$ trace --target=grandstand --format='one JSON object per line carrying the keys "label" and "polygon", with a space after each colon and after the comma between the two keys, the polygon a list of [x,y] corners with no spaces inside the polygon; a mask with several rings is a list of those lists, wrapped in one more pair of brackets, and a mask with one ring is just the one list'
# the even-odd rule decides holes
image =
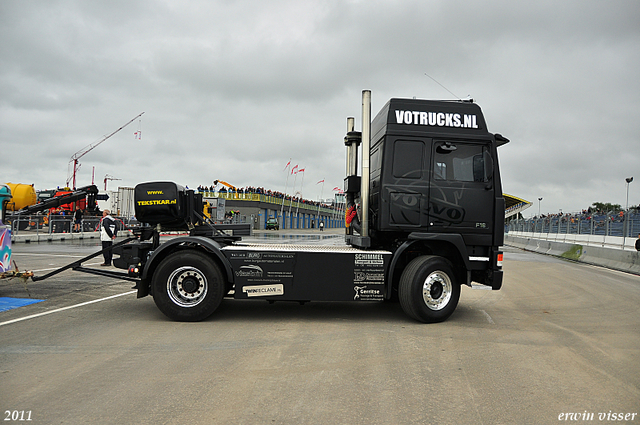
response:
{"label": "grandstand", "polygon": [[627,210],[619,210],[608,212],[586,210],[579,213],[544,214],[530,218],[522,218],[510,220],[506,226],[506,232],[510,235],[527,238],[531,238],[605,247],[621,247],[625,249],[634,250],[634,241],[640,232],[640,208],[634,207]]}
{"label": "grandstand", "polygon": [[198,192],[203,194],[203,199],[217,206],[217,199],[225,199],[225,209],[237,212],[233,217],[233,223],[252,223],[255,229],[266,229],[267,218],[277,218],[282,229],[301,229],[318,228],[318,224],[322,222],[325,228],[344,227],[344,205],[338,202],[336,197],[330,202],[321,202],[295,197],[279,192],[274,192],[260,188],[226,189],[215,191],[199,187]]}
{"label": "grandstand", "polygon": [[525,210],[532,206],[532,203],[523,199],[507,194],[503,194],[505,201],[505,219],[523,212]]}
{"label": "grandstand", "polygon": [[[280,192],[274,192],[260,188],[249,187],[240,189],[234,187],[229,189],[224,188],[218,192],[212,188],[199,186],[198,191],[203,194],[205,200],[213,201],[216,197],[226,199],[226,207],[239,211],[238,219],[244,222],[253,221],[256,228],[265,229],[267,217],[275,217],[281,221],[283,228],[312,228],[316,222],[323,221],[327,227],[344,227],[343,217],[344,213],[344,204],[335,199],[332,203],[327,203],[292,197]],[[505,201],[505,219],[514,216],[530,207],[532,203],[523,199],[507,194],[503,194]]]}

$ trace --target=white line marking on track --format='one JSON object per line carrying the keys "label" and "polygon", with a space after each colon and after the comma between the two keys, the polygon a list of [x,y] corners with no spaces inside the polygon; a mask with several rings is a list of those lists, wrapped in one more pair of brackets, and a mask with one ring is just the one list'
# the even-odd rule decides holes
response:
{"label": "white line marking on track", "polygon": [[7,325],[26,320],[43,316],[75,308],[80,307],[99,302],[123,296],[132,294],[137,292],[136,290],[114,295],[107,297],[86,302],[57,309],[15,319],[0,323],[0,327],[1,326]]}
{"label": "white line marking on track", "polygon": [[486,318],[489,323],[495,325],[495,323],[489,314],[484,310],[480,310]]}
{"label": "white line marking on track", "polygon": [[75,258],[82,258],[86,256],[78,255],[54,254],[36,253],[26,253],[12,252],[12,256],[41,256],[54,257]]}

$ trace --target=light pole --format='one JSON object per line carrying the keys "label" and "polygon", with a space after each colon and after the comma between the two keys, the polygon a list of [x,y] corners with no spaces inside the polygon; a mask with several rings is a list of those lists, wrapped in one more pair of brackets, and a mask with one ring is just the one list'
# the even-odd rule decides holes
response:
{"label": "light pole", "polygon": [[540,218],[540,209],[541,201],[544,199],[541,197],[538,198],[539,204],[539,211],[538,218]]}
{"label": "light pole", "polygon": [[[540,221],[541,217],[541,212],[540,212],[542,197],[540,197],[538,198],[539,204],[539,212],[538,216],[537,221]],[[535,227],[537,227],[537,223],[535,224],[534,225],[534,233],[535,231]],[[542,232],[542,229],[543,225],[541,225],[541,229],[540,232]]]}
{"label": "light pole", "polygon": [[541,202],[543,198],[541,197],[538,198],[539,204],[539,210],[538,217],[540,217],[540,208]]}
{"label": "light pole", "polygon": [[633,177],[629,177],[624,180],[626,180],[627,188],[626,206],[626,210],[628,210],[628,204],[629,190],[629,186],[632,181],[633,181]]}
{"label": "light pole", "polygon": [[633,181],[633,177],[629,177],[625,179],[627,188],[626,204],[624,220],[624,226],[623,243],[622,247],[624,251],[625,248],[626,240],[626,235],[628,232],[628,208],[629,186],[632,181]]}

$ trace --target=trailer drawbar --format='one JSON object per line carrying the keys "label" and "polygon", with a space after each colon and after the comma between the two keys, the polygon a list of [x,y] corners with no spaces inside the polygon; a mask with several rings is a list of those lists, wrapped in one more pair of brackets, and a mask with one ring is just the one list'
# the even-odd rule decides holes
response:
{"label": "trailer drawbar", "polygon": [[[471,101],[440,101],[392,98],[371,121],[370,91],[363,91],[362,114],[362,131],[354,131],[354,118],[348,118],[345,138],[347,174],[344,181],[347,206],[345,246],[323,246],[255,244],[242,242],[242,236],[251,234],[249,225],[212,225],[203,217],[203,196],[172,182],[150,182],[138,184],[134,190],[136,219],[145,225],[134,230],[134,237],[113,246],[114,266],[127,272],[99,270],[82,267],[82,263],[100,252],[34,280],[40,280],[67,269],[135,281],[139,298],[151,294],[157,306],[169,319],[181,321],[201,321],[214,313],[224,298],[300,301],[379,301],[397,299],[407,315],[421,322],[438,322],[446,320],[458,306],[461,285],[481,284],[496,290],[501,289],[505,207],[499,169],[497,148],[509,141],[502,135],[489,133],[480,107]],[[188,234],[160,243],[160,232],[188,230]]]}

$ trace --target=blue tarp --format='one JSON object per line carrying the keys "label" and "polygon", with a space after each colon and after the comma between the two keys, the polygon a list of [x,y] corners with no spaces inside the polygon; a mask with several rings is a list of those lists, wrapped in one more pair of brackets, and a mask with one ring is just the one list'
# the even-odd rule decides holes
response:
{"label": "blue tarp", "polygon": [[28,305],[40,302],[45,301],[40,299],[20,298],[0,297],[0,312],[6,311],[12,309]]}

